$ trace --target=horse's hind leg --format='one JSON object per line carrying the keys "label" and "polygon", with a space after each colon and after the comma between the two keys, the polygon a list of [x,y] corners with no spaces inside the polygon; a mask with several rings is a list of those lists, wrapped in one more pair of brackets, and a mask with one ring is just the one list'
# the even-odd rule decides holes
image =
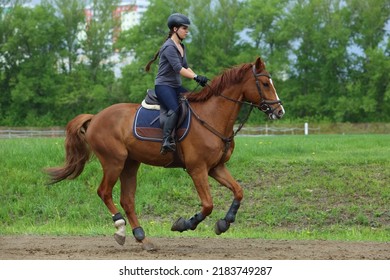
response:
{"label": "horse's hind leg", "polygon": [[115,233],[114,237],[118,244],[123,245],[125,242],[125,225],[126,223],[123,217],[118,210],[113,201],[112,196],[112,191],[115,184],[119,176],[119,172],[117,171],[113,172],[103,168],[104,172],[103,178],[97,192],[99,196],[105,204],[108,209],[112,215],[113,220],[116,227],[118,231]]}
{"label": "horse's hind leg", "polygon": [[112,191],[114,186],[118,179],[123,169],[124,164],[126,156],[126,153],[112,153],[109,155],[104,155],[101,153],[95,152],[101,163],[103,170],[103,177],[100,185],[97,191],[98,194],[112,215],[113,220],[117,231],[114,236],[116,241],[122,246],[125,242],[125,225],[126,223],[123,217],[118,210],[113,201],[112,195]]}
{"label": "horse's hind leg", "polygon": [[124,209],[129,222],[132,228],[132,231],[136,241],[142,243],[142,248],[148,251],[152,251],[156,249],[153,244],[145,238],[145,234],[143,229],[140,225],[137,217],[135,211],[135,198],[137,183],[137,172],[139,168],[140,162],[127,160],[120,176],[121,186],[120,202],[123,209]]}
{"label": "horse's hind leg", "polygon": [[228,188],[232,191],[234,195],[234,199],[225,217],[225,218],[218,220],[215,226],[215,231],[218,235],[229,230],[230,224],[234,222],[239,206],[240,208],[240,203],[243,197],[243,192],[241,186],[237,182],[232,176],[229,171],[224,164],[220,164],[209,172],[209,175],[217,181],[224,186]]}

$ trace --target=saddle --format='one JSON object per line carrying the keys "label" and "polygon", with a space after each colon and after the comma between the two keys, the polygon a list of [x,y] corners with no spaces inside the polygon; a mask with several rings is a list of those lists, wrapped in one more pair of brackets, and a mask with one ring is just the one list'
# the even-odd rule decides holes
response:
{"label": "saddle", "polygon": [[[157,96],[154,90],[148,89],[145,97],[136,113],[133,128],[135,136],[140,140],[161,142],[163,138],[162,126],[167,118],[168,109],[159,103]],[[179,106],[179,117],[175,133],[176,141],[180,142],[187,136],[190,125],[191,119],[191,112],[188,108],[187,104],[180,99]]]}

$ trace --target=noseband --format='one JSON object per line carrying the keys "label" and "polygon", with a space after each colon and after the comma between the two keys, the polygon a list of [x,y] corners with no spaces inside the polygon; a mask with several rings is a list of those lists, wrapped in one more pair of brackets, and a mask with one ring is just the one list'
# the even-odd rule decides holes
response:
{"label": "noseband", "polygon": [[260,84],[260,80],[259,82],[258,77],[263,76],[267,77],[271,80],[271,76],[268,74],[256,73],[256,67],[257,66],[253,65],[252,69],[256,82],[256,86],[261,99],[261,101],[259,105],[251,105],[257,107],[263,112],[270,116],[273,114],[276,108],[273,109],[270,105],[278,104],[281,105],[283,104],[281,100],[280,99],[274,100],[267,100],[264,95],[264,94],[261,89]]}

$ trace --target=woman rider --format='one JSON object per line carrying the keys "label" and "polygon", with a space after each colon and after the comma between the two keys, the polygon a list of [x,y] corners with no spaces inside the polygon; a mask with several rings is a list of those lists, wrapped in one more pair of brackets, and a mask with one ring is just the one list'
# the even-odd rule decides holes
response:
{"label": "woman rider", "polygon": [[151,65],[159,56],[159,63],[158,72],[155,81],[155,91],[160,104],[168,110],[167,118],[163,126],[163,141],[160,153],[165,154],[169,151],[174,152],[176,149],[176,144],[172,133],[176,126],[178,118],[179,104],[179,100],[180,94],[188,91],[182,87],[181,76],[194,80],[202,86],[206,86],[208,79],[204,76],[196,75],[188,66],[185,47],[181,41],[187,37],[190,20],[184,14],[175,13],[169,16],[167,24],[169,29],[169,33],[166,40],[154,57],[146,66],[145,69],[148,73]]}

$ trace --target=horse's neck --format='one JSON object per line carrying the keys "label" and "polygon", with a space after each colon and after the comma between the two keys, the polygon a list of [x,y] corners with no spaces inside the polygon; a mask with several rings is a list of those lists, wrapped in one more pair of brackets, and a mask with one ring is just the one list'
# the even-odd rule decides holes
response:
{"label": "horse's neck", "polygon": [[232,99],[230,100],[221,96],[213,96],[208,100],[204,102],[198,103],[193,104],[194,109],[200,118],[206,122],[215,129],[227,137],[231,136],[235,122],[238,116],[242,104],[232,101],[235,100],[239,100],[241,95],[233,88],[224,91],[222,95]]}

